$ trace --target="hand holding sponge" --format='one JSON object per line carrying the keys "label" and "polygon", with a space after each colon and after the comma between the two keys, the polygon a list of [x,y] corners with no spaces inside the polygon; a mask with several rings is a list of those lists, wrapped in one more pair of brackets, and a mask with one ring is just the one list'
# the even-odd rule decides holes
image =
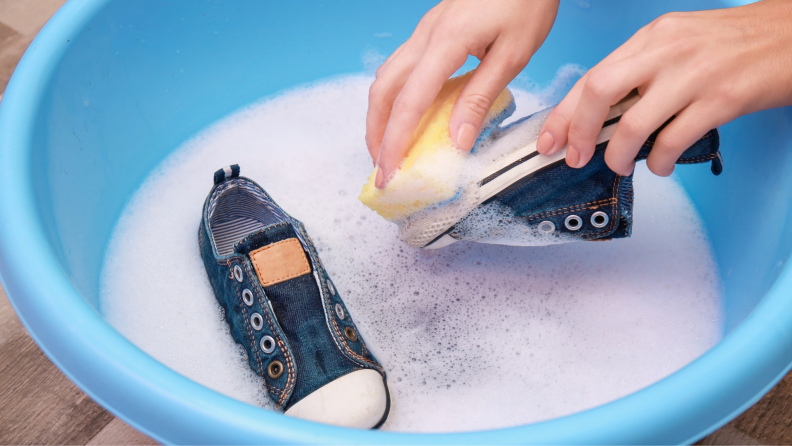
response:
{"label": "hand holding sponge", "polygon": [[[360,201],[386,219],[395,223],[430,206],[454,199],[462,186],[460,182],[469,154],[456,148],[451,139],[449,131],[449,125],[452,109],[457,99],[472,75],[472,71],[461,76],[450,79],[444,84],[433,103],[422,118],[412,139],[405,159],[383,189],[375,188],[376,169],[371,174],[359,197]],[[515,112],[514,98],[508,89],[504,89],[494,102],[486,117],[480,133],[472,152],[476,151],[485,142],[500,123]]]}

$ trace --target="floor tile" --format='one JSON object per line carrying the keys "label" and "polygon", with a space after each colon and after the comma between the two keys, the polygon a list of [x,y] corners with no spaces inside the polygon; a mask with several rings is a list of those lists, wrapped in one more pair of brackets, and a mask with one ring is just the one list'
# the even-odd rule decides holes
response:
{"label": "floor tile", "polygon": [[33,37],[54,13],[64,4],[66,0],[0,0],[0,21],[10,26],[18,32],[29,37]]}
{"label": "floor tile", "polygon": [[114,417],[88,397],[61,373],[46,357],[26,332],[21,331],[0,346],[0,422],[0,444],[85,444],[105,427]]}
{"label": "floor tile", "polygon": [[15,34],[6,40],[4,45],[0,47],[0,93],[3,93],[8,82],[17,64],[23,55],[31,40],[30,38],[20,34]]}
{"label": "floor tile", "polygon": [[109,423],[94,437],[86,444],[90,446],[99,445],[117,446],[128,445],[156,445],[157,443],[147,436],[139,432],[116,417]]}
{"label": "floor tile", "polygon": [[792,445],[792,374],[787,374],[780,383],[776,386],[756,404],[729,424],[766,444]]}
{"label": "floor tile", "polygon": [[[24,329],[6,296],[4,290],[0,286],[0,347],[6,342],[10,340],[18,334],[24,332]],[[0,99],[1,101],[2,95],[1,94]]]}
{"label": "floor tile", "polygon": [[701,445],[761,445],[764,444],[730,425],[727,425],[720,429],[696,444]]}
{"label": "floor tile", "polygon": [[1,22],[0,23],[0,48],[7,46],[9,41],[20,34],[15,30],[9,26]]}

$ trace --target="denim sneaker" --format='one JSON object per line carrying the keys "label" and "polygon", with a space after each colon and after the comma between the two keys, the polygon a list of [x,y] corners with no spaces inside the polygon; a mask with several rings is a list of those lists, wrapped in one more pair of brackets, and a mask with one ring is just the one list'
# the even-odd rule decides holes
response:
{"label": "denim sneaker", "polygon": [[250,366],[263,380],[269,396],[286,415],[323,423],[354,428],[377,428],[386,420],[390,407],[390,399],[384,370],[368,349],[352,318],[322,264],[311,240],[301,223],[284,212],[258,184],[240,175],[239,165],[233,165],[217,171],[214,176],[214,185],[205,201],[199,235],[201,255],[216,297],[222,308],[234,340],[245,348]]}
{"label": "denim sneaker", "polygon": [[[566,148],[550,156],[540,155],[535,149],[539,130],[552,109],[546,109],[494,131],[489,138],[487,152],[503,154],[481,172],[477,183],[458,194],[457,198],[418,212],[399,222],[399,235],[410,246],[431,249],[442,248],[460,240],[509,245],[541,245],[586,240],[604,240],[629,237],[632,230],[633,191],[632,176],[620,176],[609,169],[604,160],[604,153],[622,115],[639,100],[638,92],[634,91],[611,108],[598,138],[595,153],[587,165],[579,169],[568,168],[565,161]],[[677,164],[688,164],[710,162],[712,174],[719,175],[723,169],[717,129],[712,129],[683,153]],[[636,156],[636,162],[647,158],[657,136],[667,123],[649,137]]]}

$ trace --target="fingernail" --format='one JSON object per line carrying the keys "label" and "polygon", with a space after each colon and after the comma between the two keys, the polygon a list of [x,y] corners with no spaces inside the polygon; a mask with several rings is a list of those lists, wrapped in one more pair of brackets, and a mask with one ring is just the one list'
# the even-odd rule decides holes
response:
{"label": "fingernail", "polygon": [[554,147],[555,141],[551,133],[547,131],[543,131],[540,135],[537,141],[537,150],[539,153],[547,155],[552,153]]}
{"label": "fingernail", "polygon": [[455,143],[458,149],[469,152],[472,148],[476,140],[477,136],[477,130],[472,124],[465,122],[459,126]]}
{"label": "fingernail", "polygon": [[384,175],[384,174],[381,167],[378,167],[375,179],[375,187],[379,189],[383,189]]}
{"label": "fingernail", "polygon": [[579,160],[576,167],[578,169],[583,167],[587,164],[588,160],[583,159],[580,155],[579,158]]}
{"label": "fingernail", "polygon": [[577,168],[580,161],[580,155],[578,151],[572,146],[568,146],[567,149],[566,159],[567,163],[570,167]]}

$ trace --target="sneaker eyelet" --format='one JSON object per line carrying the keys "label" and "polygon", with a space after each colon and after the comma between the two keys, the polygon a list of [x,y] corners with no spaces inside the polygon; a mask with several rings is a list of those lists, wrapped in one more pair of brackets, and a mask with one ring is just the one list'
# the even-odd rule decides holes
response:
{"label": "sneaker eyelet", "polygon": [[565,227],[571,231],[576,231],[582,228],[583,222],[579,216],[575,215],[569,215],[565,220]]}
{"label": "sneaker eyelet", "polygon": [[542,221],[538,226],[537,228],[540,233],[547,235],[554,233],[556,228],[554,223],[550,221]]}
{"label": "sneaker eyelet", "polygon": [[233,271],[234,275],[234,276],[238,282],[242,282],[244,277],[243,274],[242,268],[238,265],[234,265]]}
{"label": "sneaker eyelet", "polygon": [[247,306],[252,306],[254,302],[253,293],[248,289],[244,289],[242,292],[242,298],[244,302]]}
{"label": "sneaker eyelet", "polygon": [[600,211],[593,213],[590,220],[592,225],[596,228],[602,228],[606,226],[609,222],[609,217],[607,213]]}
{"label": "sneaker eyelet", "polygon": [[270,362],[267,369],[268,376],[272,379],[277,379],[282,376],[284,369],[282,364],[279,360],[275,360]]}
{"label": "sneaker eyelet", "polygon": [[345,318],[345,312],[343,307],[338,303],[336,303],[334,308],[336,313],[339,318],[339,319],[344,320]]}
{"label": "sneaker eyelet", "polygon": [[[327,286],[332,296],[333,294],[333,297],[336,293],[335,289],[331,281],[329,280],[327,280]],[[343,317],[340,318],[343,319]]]}
{"label": "sneaker eyelet", "polygon": [[358,341],[358,337],[356,331],[351,327],[344,327],[344,334],[347,339],[352,342],[356,342]]}
{"label": "sneaker eyelet", "polygon": [[275,341],[272,337],[267,335],[262,337],[260,342],[260,346],[263,352],[267,354],[271,353],[275,350],[276,346]]}
{"label": "sneaker eyelet", "polygon": [[250,321],[253,328],[257,331],[262,329],[263,327],[263,317],[258,313],[253,313],[250,318]]}

